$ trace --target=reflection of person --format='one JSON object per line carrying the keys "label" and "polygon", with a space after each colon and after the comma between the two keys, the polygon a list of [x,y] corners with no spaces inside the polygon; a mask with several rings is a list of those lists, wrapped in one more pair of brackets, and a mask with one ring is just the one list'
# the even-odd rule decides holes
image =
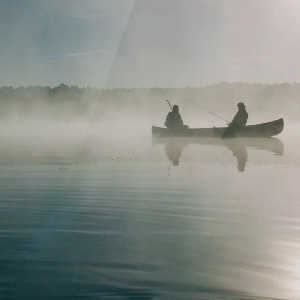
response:
{"label": "reflection of person", "polygon": [[174,105],[172,111],[168,113],[165,123],[164,123],[167,128],[175,131],[178,130],[188,127],[186,125],[185,127],[181,117],[181,116],[179,113],[179,109],[178,105]]}
{"label": "reflection of person", "polygon": [[233,140],[229,142],[228,141],[227,145],[232,152],[234,157],[236,157],[237,158],[238,166],[237,165],[238,169],[239,172],[243,172],[245,169],[246,164],[248,157],[248,153],[245,145],[244,145],[238,141],[233,141]]}
{"label": "reflection of person", "polygon": [[248,118],[248,114],[245,107],[244,103],[241,102],[237,104],[238,108],[238,111],[232,121],[229,125],[227,129],[225,131],[222,138],[233,137],[236,132],[236,131],[241,130],[244,126],[245,128]]}
{"label": "reflection of person", "polygon": [[166,154],[170,161],[172,161],[172,162],[174,166],[178,166],[180,157],[181,157],[184,146],[185,146],[183,142],[177,141],[175,141],[169,140],[165,148]]}

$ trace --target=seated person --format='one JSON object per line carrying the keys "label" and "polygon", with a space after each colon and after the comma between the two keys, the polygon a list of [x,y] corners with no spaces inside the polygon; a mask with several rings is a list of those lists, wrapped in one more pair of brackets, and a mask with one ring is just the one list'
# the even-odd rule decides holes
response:
{"label": "seated person", "polygon": [[180,114],[179,113],[179,109],[178,105],[174,105],[172,111],[168,113],[165,123],[164,123],[167,128],[173,130],[181,129],[185,127],[183,124],[183,122]]}
{"label": "seated person", "polygon": [[245,128],[248,118],[248,114],[245,107],[244,103],[241,102],[237,104],[238,108],[238,111],[230,124],[227,125],[229,125],[227,129],[225,131],[223,135],[224,138],[229,137],[233,137],[235,133],[239,130],[243,129],[244,126]]}

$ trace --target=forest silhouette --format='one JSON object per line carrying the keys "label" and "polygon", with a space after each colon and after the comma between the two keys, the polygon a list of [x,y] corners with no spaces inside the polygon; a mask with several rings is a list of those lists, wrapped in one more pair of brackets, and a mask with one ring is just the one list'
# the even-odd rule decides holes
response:
{"label": "forest silhouette", "polygon": [[263,115],[271,110],[277,113],[279,117],[287,117],[291,120],[297,120],[299,112],[300,84],[296,83],[269,84],[253,83],[229,83],[225,82],[208,86],[200,87],[172,88],[130,88],[103,89],[88,87],[69,86],[64,84],[54,87],[44,86],[12,87],[0,87],[0,118],[5,118],[11,116],[36,116],[61,120],[80,119],[88,118],[91,114],[100,119],[105,117],[107,113],[117,111],[126,114],[130,113],[134,107],[135,112],[151,114],[166,108],[165,102],[167,98],[175,103],[179,104],[181,109],[190,105],[187,101],[192,101],[217,112],[235,113],[236,103],[243,102],[254,111]]}

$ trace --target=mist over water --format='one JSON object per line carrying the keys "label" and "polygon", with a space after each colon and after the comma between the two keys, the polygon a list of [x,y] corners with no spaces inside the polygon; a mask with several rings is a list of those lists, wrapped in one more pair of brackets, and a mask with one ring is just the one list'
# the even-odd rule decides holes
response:
{"label": "mist over water", "polygon": [[[133,122],[76,123],[42,122],[31,121],[16,124],[2,123],[0,156],[1,164],[1,239],[3,243],[0,254],[2,272],[1,293],[2,299],[30,299],[33,295],[47,299],[70,297],[118,299],[197,299],[205,297],[211,299],[244,299],[264,297],[291,299],[299,296],[298,242],[299,191],[296,184],[299,173],[297,146],[300,142],[297,127],[287,126],[282,134],[273,139],[244,139],[223,143],[218,139],[175,140],[174,143],[152,140],[149,122],[141,123],[138,129]],[[179,166],[170,165],[175,156],[179,157]],[[239,162],[244,162],[243,170],[238,168]]]}
{"label": "mist over water", "polygon": [[[217,1],[142,0],[130,1],[87,0],[43,1],[5,1],[0,1],[0,63],[1,67],[0,113],[0,299],[296,299],[300,299],[299,212],[299,148],[300,144],[299,103],[299,5],[297,1]],[[257,124],[284,118],[285,125],[282,133],[272,138],[239,138],[224,140],[220,138],[153,138],[151,132],[152,125],[164,127],[165,118],[170,109],[167,98],[172,105],[177,104],[184,122],[191,128],[208,128],[226,126],[226,120],[231,121],[237,110],[237,102],[244,102],[249,115],[248,124]]]}
{"label": "mist over water", "polygon": [[[80,102],[74,102],[72,111],[64,111],[66,98],[62,98],[49,109],[49,103],[37,112],[31,109],[25,112],[17,108],[2,119],[0,132],[1,226],[0,236],[3,243],[0,253],[1,274],[0,295],[3,299],[30,299],[33,295],[46,299],[72,298],[131,299],[244,299],[265,297],[287,299],[299,298],[298,235],[299,195],[297,184],[299,173],[298,144],[300,146],[299,125],[293,118],[295,112],[287,108],[281,112],[271,108],[263,113],[256,102],[248,101],[249,123],[268,121],[285,116],[285,128],[281,134],[273,138],[239,138],[225,141],[219,138],[193,138],[157,139],[152,137],[151,125],[162,126],[169,109],[162,93],[159,100],[151,102],[151,95],[146,95],[140,103],[131,99],[125,104],[112,98],[104,100],[103,96],[96,102],[91,101],[87,110],[77,116],[73,113]],[[185,91],[180,94],[173,93],[173,103],[179,104],[184,123],[196,127],[224,126],[225,122],[185,101]],[[212,110],[229,119],[235,114],[236,103],[231,101],[232,113],[217,106]],[[211,102],[199,99],[196,103],[209,106]],[[42,119],[38,112],[48,112]]]}

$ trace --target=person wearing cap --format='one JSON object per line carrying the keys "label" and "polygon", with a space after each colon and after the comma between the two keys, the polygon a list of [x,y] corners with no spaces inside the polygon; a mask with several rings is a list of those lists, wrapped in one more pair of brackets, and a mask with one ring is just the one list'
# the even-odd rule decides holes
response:
{"label": "person wearing cap", "polygon": [[243,102],[241,102],[237,104],[238,108],[238,111],[233,119],[231,123],[227,124],[229,125],[227,129],[225,131],[223,135],[224,138],[229,137],[233,137],[236,131],[240,130],[246,125],[248,118],[248,114],[246,110],[245,105]]}
{"label": "person wearing cap", "polygon": [[179,113],[179,109],[178,105],[174,105],[171,112],[169,112],[166,118],[166,120],[164,124],[168,129],[175,130],[180,129],[184,127],[184,123],[183,122],[180,114]]}

